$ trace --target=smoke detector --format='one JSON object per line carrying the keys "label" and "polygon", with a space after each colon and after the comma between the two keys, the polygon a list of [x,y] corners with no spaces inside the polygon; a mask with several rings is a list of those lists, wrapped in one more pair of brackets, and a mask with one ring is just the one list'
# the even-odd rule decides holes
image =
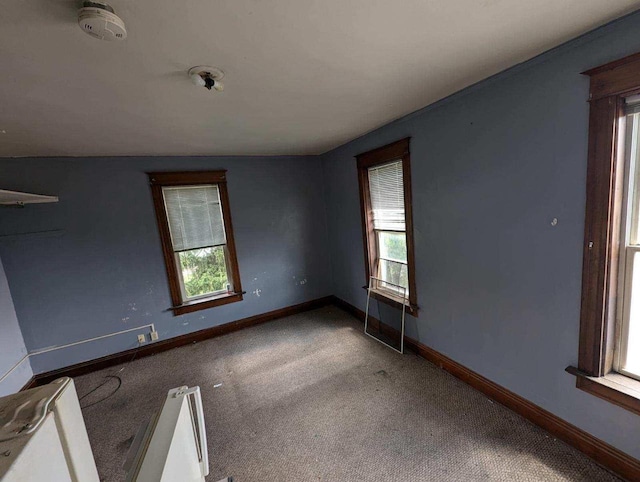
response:
{"label": "smoke detector", "polygon": [[78,23],[81,29],[86,33],[95,38],[103,40],[124,40],[127,36],[125,25],[122,19],[116,15],[113,8],[105,3],[88,1],[84,1],[82,6],[78,11]]}
{"label": "smoke detector", "polygon": [[217,91],[223,91],[224,86],[221,80],[224,76],[224,72],[219,68],[207,66],[197,66],[189,69],[188,74],[194,84],[198,86],[203,86],[209,90],[214,89]]}

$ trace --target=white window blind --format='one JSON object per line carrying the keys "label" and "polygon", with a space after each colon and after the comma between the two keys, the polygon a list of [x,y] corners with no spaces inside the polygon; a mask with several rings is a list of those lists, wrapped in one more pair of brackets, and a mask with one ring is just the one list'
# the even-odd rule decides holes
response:
{"label": "white window blind", "polygon": [[174,251],[182,251],[207,247],[223,245],[226,241],[218,188],[216,185],[199,185],[195,186],[163,187],[163,193],[172,242]]}
{"label": "white window blind", "polygon": [[378,230],[401,231],[405,231],[404,191],[403,184],[402,161],[400,160],[387,164],[370,168],[368,169],[369,183],[374,229]]}

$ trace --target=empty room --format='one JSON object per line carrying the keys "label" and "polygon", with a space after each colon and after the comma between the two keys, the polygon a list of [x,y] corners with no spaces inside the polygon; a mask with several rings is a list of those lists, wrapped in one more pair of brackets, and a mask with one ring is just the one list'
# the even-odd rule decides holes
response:
{"label": "empty room", "polygon": [[640,0],[494,0],[302,1],[31,0],[3,2],[0,30],[0,481],[146,482],[407,481],[640,481]]}

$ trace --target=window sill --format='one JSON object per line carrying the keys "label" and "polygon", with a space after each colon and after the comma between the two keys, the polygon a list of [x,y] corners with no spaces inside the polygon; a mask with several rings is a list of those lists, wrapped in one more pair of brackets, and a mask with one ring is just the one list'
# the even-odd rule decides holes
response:
{"label": "window sill", "polygon": [[244,292],[225,294],[205,298],[201,298],[183,303],[183,304],[170,308],[173,312],[175,316],[197,311],[235,302],[242,301]]}
{"label": "window sill", "polygon": [[614,372],[612,372],[602,377],[592,377],[571,366],[566,368],[566,371],[576,377],[576,387],[586,392],[608,401],[639,415],[640,415],[640,381]]}
{"label": "window sill", "polygon": [[[403,306],[403,303],[406,308],[406,313],[418,318],[419,307],[414,304],[404,304],[401,298],[392,295],[384,292],[371,289],[371,297],[376,299],[396,308],[401,310]],[[363,286],[364,290],[368,290],[368,286]]]}

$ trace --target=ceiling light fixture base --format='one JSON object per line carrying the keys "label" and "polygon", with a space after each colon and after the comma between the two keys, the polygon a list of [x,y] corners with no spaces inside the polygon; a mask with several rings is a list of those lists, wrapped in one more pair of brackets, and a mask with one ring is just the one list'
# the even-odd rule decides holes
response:
{"label": "ceiling light fixture base", "polygon": [[218,91],[222,91],[225,88],[221,81],[225,74],[221,69],[209,66],[196,66],[189,69],[188,74],[194,84],[199,86],[203,86],[209,90],[214,89]]}

